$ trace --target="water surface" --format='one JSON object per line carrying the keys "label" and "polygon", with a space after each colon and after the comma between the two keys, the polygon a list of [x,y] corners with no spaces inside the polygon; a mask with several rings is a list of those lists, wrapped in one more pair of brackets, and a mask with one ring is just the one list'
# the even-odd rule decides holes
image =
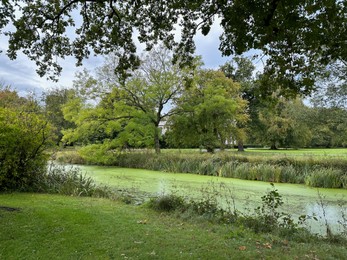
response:
{"label": "water surface", "polygon": [[[80,166],[82,170],[94,179],[97,183],[123,189],[130,189],[153,195],[172,192],[176,192],[183,196],[197,198],[207,195],[208,192],[217,193],[219,204],[224,207],[234,207],[244,212],[253,212],[253,209],[261,204],[261,197],[267,193],[271,188],[270,184],[266,182],[243,180],[190,174],[170,173],[138,169],[133,169],[113,167],[87,166]],[[347,214],[347,209],[340,206],[341,202],[346,202],[347,198],[347,190],[339,189],[331,189],[313,188],[298,184],[288,184],[276,183],[275,187],[283,197],[284,204],[281,210],[291,215],[296,218],[301,215],[306,214],[311,216],[316,215],[320,222],[311,221],[309,227],[314,232],[324,233],[326,229],[324,225],[326,219],[333,230],[338,231],[338,221],[341,221],[341,212],[344,210]],[[323,200],[323,207],[320,205]]]}

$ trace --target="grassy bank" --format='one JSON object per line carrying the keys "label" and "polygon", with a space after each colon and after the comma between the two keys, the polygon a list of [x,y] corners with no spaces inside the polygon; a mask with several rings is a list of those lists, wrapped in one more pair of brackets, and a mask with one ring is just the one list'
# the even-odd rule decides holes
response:
{"label": "grassy bank", "polygon": [[321,239],[306,241],[291,241],[269,234],[256,234],[241,226],[212,223],[200,219],[200,221],[178,218],[168,213],[158,213],[144,206],[126,205],[120,202],[104,199],[73,197],[40,194],[2,194],[0,200],[0,259],[344,259],[347,251],[343,245],[328,243]]}
{"label": "grassy bank", "polygon": [[[64,151],[59,153],[57,157],[58,160],[70,163],[101,165],[116,166],[130,168],[137,168],[169,172],[184,173],[188,173],[244,179],[282,183],[288,183],[305,184],[312,187],[333,188],[347,188],[347,156],[319,156],[304,155],[288,156],[283,150],[280,153],[272,154],[257,152],[238,153],[232,152],[224,152],[213,154],[191,152],[187,151],[182,152],[176,151],[166,151],[159,155],[146,151],[126,152],[120,153],[102,150],[97,145],[91,145],[83,148],[77,151]],[[341,155],[345,150],[341,149],[339,153]],[[288,153],[293,152],[288,149]]]}

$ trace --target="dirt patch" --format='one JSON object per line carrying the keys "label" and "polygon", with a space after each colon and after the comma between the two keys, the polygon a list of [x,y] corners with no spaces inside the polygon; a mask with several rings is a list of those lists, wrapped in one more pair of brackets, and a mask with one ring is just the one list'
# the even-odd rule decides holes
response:
{"label": "dirt patch", "polygon": [[16,211],[20,211],[20,208],[16,208],[4,206],[0,206],[0,210],[8,211],[11,212]]}

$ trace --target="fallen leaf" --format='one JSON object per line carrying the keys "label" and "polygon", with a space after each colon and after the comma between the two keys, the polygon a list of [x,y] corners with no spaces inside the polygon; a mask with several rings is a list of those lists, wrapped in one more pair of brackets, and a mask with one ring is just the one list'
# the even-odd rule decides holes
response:
{"label": "fallen leaf", "polygon": [[245,251],[246,250],[246,246],[240,246],[239,249],[241,251]]}
{"label": "fallen leaf", "polygon": [[264,248],[266,248],[271,249],[272,247],[273,246],[269,243],[265,243],[264,245],[263,243]]}

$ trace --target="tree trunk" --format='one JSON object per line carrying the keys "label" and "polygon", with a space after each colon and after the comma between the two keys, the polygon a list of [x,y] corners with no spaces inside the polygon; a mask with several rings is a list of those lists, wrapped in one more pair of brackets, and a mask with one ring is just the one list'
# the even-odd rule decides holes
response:
{"label": "tree trunk", "polygon": [[275,145],[277,144],[272,144],[270,150],[278,150],[277,146]]}
{"label": "tree trunk", "polygon": [[154,142],[155,150],[156,154],[159,154],[160,153],[160,149],[159,134],[159,127],[157,126],[155,126],[154,138]]}
{"label": "tree trunk", "polygon": [[214,153],[214,148],[210,146],[207,146],[206,149],[208,153]]}
{"label": "tree trunk", "polygon": [[243,141],[242,140],[238,140],[238,152],[244,152],[244,148]]}

